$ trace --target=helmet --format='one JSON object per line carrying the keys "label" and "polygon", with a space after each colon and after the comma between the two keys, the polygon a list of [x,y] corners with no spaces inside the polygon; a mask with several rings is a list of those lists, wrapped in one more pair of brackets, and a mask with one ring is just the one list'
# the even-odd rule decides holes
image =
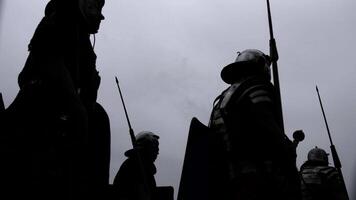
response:
{"label": "helmet", "polygon": [[317,147],[313,148],[313,149],[309,151],[308,156],[308,161],[312,161],[321,162],[327,164],[328,164],[328,157],[329,153],[328,155],[325,150],[324,150],[320,148]]}
{"label": "helmet", "polygon": [[77,7],[78,2],[77,1],[69,0],[50,0],[47,4],[45,8],[45,14],[46,16],[50,16],[55,14],[60,16],[61,20],[63,20],[63,18],[70,19],[72,20],[78,10],[78,5]]}
{"label": "helmet", "polygon": [[143,150],[142,154],[141,155],[144,159],[149,160],[153,162],[156,160],[159,153],[159,141],[158,143],[159,136],[154,134],[154,133],[147,131],[142,131],[136,135],[136,144],[138,148],[139,149]]}
{"label": "helmet", "polygon": [[159,145],[158,138],[159,140],[159,136],[149,131],[142,131],[136,135],[136,143],[138,147],[146,148],[158,146]]}
{"label": "helmet", "polygon": [[240,79],[248,76],[260,74],[265,75],[269,80],[270,78],[270,67],[269,67],[271,63],[270,58],[269,56],[258,50],[254,49],[248,49],[242,52],[238,52],[238,55],[234,63],[232,63],[224,67],[221,72],[221,77],[223,81],[229,84],[231,84]]}

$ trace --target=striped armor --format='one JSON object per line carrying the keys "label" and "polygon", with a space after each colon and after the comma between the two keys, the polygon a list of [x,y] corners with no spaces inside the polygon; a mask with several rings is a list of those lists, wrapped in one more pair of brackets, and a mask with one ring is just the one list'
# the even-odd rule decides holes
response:
{"label": "striped armor", "polygon": [[301,176],[301,184],[302,194],[303,200],[344,200],[348,199],[346,194],[343,192],[341,179],[337,171],[334,167],[326,166],[316,166],[305,164],[302,167],[300,174]]}
{"label": "striped armor", "polygon": [[[290,191],[291,179],[287,174],[295,174],[294,180],[298,179],[297,171],[289,147],[290,141],[284,134],[280,127],[274,97],[275,99],[273,85],[265,79],[255,77],[251,77],[240,82],[234,83],[219,96],[216,98],[210,120],[209,126],[215,135],[216,143],[221,144],[213,149],[221,155],[220,165],[217,169],[225,172],[223,175],[232,199],[266,199],[270,198],[279,199],[299,199],[297,198],[289,198]],[[299,187],[299,182],[291,184]]]}

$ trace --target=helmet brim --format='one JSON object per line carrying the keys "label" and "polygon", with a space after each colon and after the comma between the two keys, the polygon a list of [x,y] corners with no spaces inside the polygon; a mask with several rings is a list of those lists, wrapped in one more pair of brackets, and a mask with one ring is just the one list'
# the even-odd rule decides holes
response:
{"label": "helmet brim", "polygon": [[243,77],[243,73],[244,71],[249,69],[249,66],[253,65],[255,63],[248,61],[242,61],[238,62],[235,62],[228,65],[223,68],[220,75],[223,81],[228,84],[232,84],[234,83],[242,77]]}

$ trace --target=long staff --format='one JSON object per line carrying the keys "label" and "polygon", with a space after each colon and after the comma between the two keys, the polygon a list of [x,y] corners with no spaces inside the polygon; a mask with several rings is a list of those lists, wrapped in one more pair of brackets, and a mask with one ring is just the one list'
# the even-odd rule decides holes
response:
{"label": "long staff", "polygon": [[277,102],[279,112],[279,116],[281,128],[283,131],[284,133],[284,125],[283,116],[282,105],[281,96],[279,79],[278,68],[277,62],[279,57],[278,54],[276,43],[273,33],[273,29],[271,13],[270,5],[269,0],[267,0],[267,6],[268,18],[269,26],[270,38],[269,42],[270,48],[270,55],[272,63],[273,81],[276,90]]}
{"label": "long staff", "polygon": [[144,167],[142,160],[142,158],[137,147],[137,144],[133,129],[132,128],[127,111],[123,97],[120,87],[119,82],[117,77],[115,75],[115,79],[119,92],[120,96],[123,106],[125,114],[129,128],[129,132],[133,148],[135,151],[137,155],[138,163],[141,175],[142,175],[144,187],[144,194],[141,196],[142,200],[151,200],[151,192],[149,188],[147,183],[147,179]]}
{"label": "long staff", "polygon": [[333,159],[334,165],[338,172],[343,185],[345,191],[347,196],[348,196],[348,194],[346,186],[342,172],[341,168],[342,168],[341,162],[339,158],[338,154],[334,145],[333,142],[330,132],[328,124],[326,117],[321,99],[319,92],[319,90],[317,86],[316,85],[316,89],[318,96],[318,97],[322,112],[323,116],[327,131],[329,139],[331,145],[330,147]]}
{"label": "long staff", "polygon": [[117,85],[120,96],[123,106],[125,114],[129,128],[129,132],[131,140],[133,147],[134,148],[136,148],[136,140],[133,129],[132,128],[129,118],[125,104],[121,90],[119,84],[118,78],[115,75],[115,80]]}

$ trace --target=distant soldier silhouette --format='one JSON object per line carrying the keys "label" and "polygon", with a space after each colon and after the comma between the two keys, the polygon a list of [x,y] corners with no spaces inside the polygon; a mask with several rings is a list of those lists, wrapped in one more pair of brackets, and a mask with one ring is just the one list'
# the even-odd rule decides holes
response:
{"label": "distant soldier silhouette", "polygon": [[115,177],[113,185],[115,195],[115,199],[126,200],[132,200],[155,199],[155,193],[157,188],[156,183],[154,176],[156,173],[156,168],[154,163],[159,153],[159,137],[152,132],[144,131],[136,135],[136,139],[137,149],[131,149],[125,152],[125,156],[128,157],[121,166],[119,171]]}
{"label": "distant soldier silhouette", "polygon": [[223,81],[231,85],[216,98],[209,125],[213,133],[214,140],[210,141],[211,151],[210,160],[210,199],[234,199],[249,200],[272,199],[300,199],[298,176],[295,161],[295,147],[283,132],[281,128],[277,107],[274,87],[270,81],[270,58],[259,50],[249,49],[238,54],[236,61],[223,68],[221,75]]}
{"label": "distant soldier silhouette", "polygon": [[308,156],[308,160],[301,166],[300,173],[301,174],[302,194],[303,200],[348,200],[348,197],[343,188],[342,184],[343,184],[338,172],[334,167],[329,166],[328,158],[328,154],[321,148],[316,147],[309,151]]}
{"label": "distant soldier silhouette", "polygon": [[[18,80],[20,91],[15,100],[6,111],[7,119],[10,123],[7,128],[9,141],[13,141],[12,158],[9,162],[14,171],[9,179],[18,192],[13,194],[22,195],[36,199],[80,199],[98,192],[93,190],[99,188],[95,182],[99,176],[108,183],[108,178],[110,138],[109,123],[106,113],[96,101],[100,80],[96,66],[96,57],[90,39],[90,34],[97,33],[101,22],[104,18],[101,12],[104,5],[104,0],[50,0],[45,9],[45,16],[39,24],[29,45],[29,55],[24,67],[19,76]],[[103,163],[101,167],[92,166],[100,158]],[[102,140],[96,140],[99,136]],[[100,167],[102,171],[97,171]],[[21,179],[21,184],[17,183]]]}

